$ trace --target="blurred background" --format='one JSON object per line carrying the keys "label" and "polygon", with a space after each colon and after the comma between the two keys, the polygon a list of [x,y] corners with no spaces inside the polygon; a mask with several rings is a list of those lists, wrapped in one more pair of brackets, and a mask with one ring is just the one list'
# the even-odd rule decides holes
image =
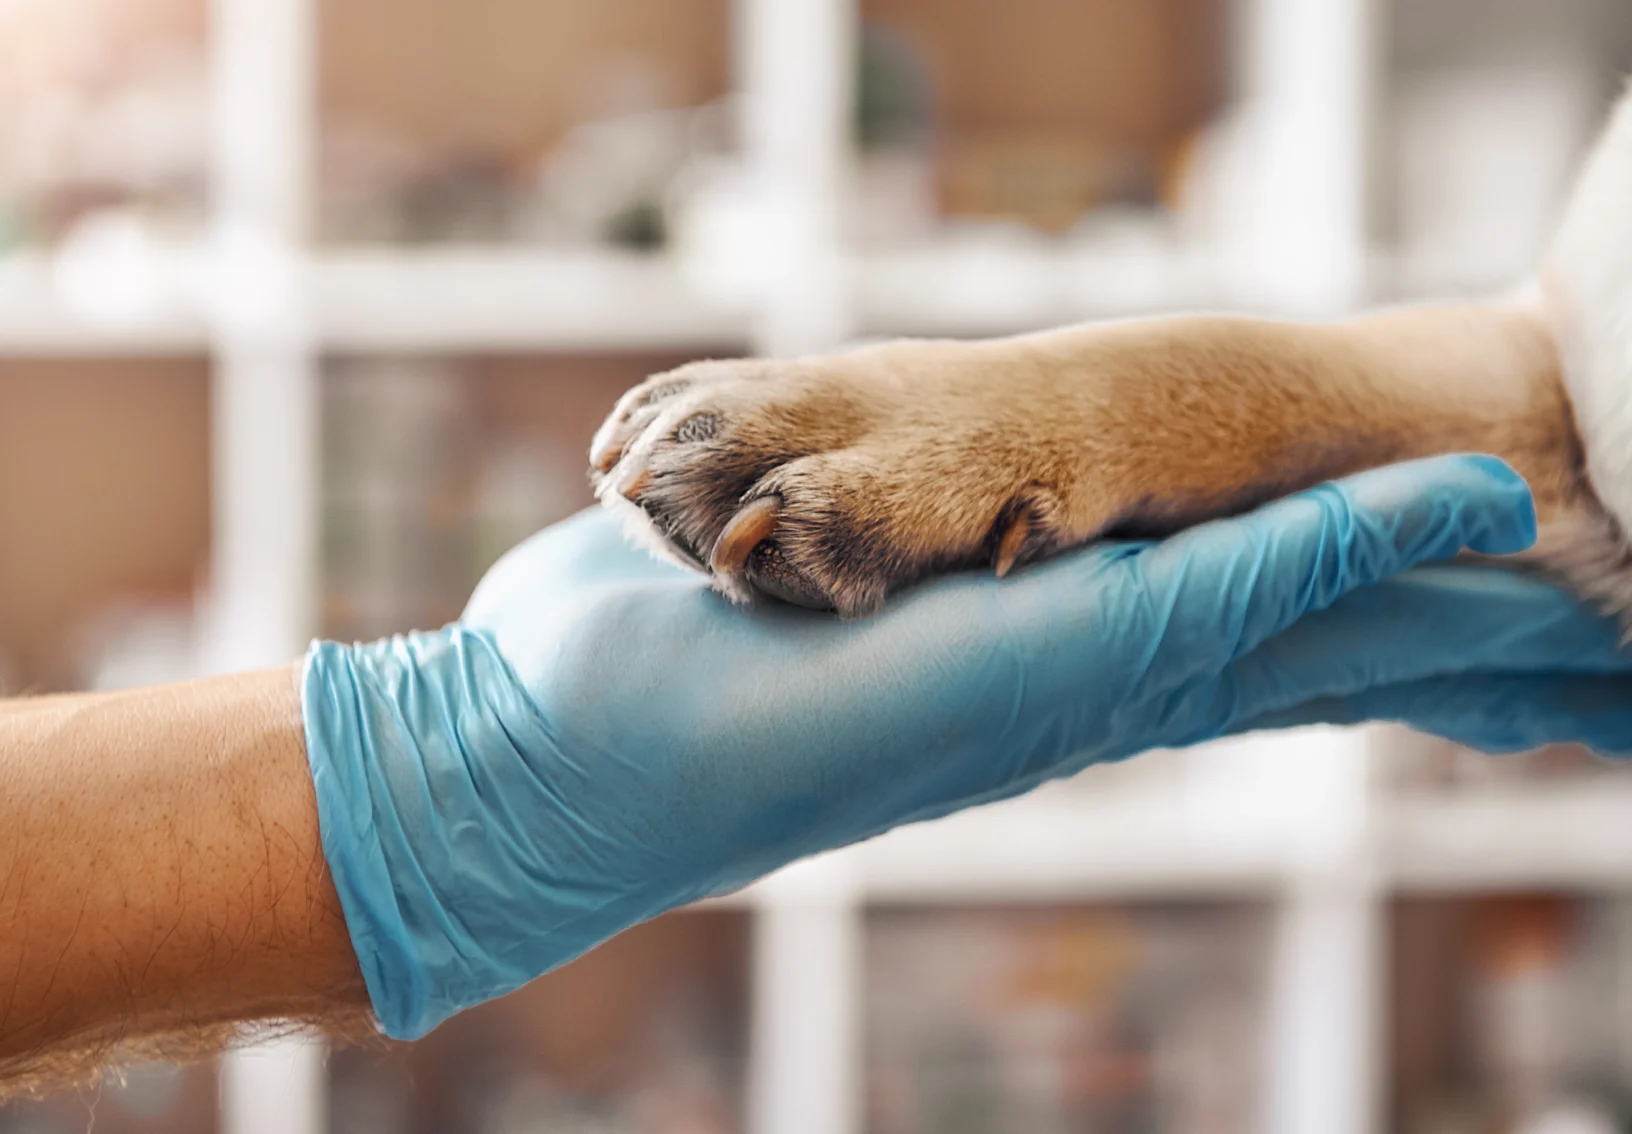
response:
{"label": "blurred background", "polygon": [[[593,428],[628,384],[690,358],[825,350],[869,335],[991,335],[1078,320],[1201,307],[1322,318],[1380,302],[1496,289],[1523,274],[1632,58],[1632,7],[1619,0],[302,0],[0,0],[0,692],[119,687],[289,660],[313,634],[361,638],[453,619],[484,568],[517,539],[588,504],[584,454]],[[1632,1129],[1632,778],[1574,749],[1493,760],[1392,730],[1294,733],[1151,757],[792,868],[740,895],[643,926],[514,996],[456,1019],[411,1049],[251,1043],[212,1067],[136,1067],[100,1091],[0,1109],[0,1134],[558,1134],[1235,1134],[1591,1134]]]}

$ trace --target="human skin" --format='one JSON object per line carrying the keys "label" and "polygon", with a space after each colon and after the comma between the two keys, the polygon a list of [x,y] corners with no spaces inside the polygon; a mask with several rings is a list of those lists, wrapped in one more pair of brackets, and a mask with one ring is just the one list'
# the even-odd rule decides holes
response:
{"label": "human skin", "polygon": [[317,809],[305,752],[295,668],[285,668],[127,692],[0,701],[0,923],[9,928],[0,938],[0,1094],[88,1079],[106,1062],[149,1055],[171,1058],[212,1054],[230,1042],[244,1021],[274,1019],[340,1033],[370,1031],[367,995],[320,845]]}

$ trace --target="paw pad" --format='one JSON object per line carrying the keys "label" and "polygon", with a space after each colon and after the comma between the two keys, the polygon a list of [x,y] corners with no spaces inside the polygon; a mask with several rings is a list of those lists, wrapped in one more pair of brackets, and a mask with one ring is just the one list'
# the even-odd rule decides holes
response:
{"label": "paw pad", "polygon": [[703,442],[713,439],[719,432],[723,423],[723,416],[716,412],[704,411],[690,416],[677,427],[675,434],[676,440],[687,444]]}

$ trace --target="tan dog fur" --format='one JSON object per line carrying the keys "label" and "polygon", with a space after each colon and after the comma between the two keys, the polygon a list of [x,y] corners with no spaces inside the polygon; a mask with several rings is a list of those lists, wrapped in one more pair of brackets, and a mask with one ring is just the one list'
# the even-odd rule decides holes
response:
{"label": "tan dog fur", "polygon": [[[1632,357],[1601,338],[1631,333],[1632,295],[1622,276],[1563,248],[1529,298],[1384,311],[1333,324],[1305,324],[1205,315],[1089,325],[984,342],[894,342],[818,358],[697,363],[652,379],[626,394],[593,442],[590,464],[600,499],[632,516],[636,533],[657,534],[657,549],[710,574],[717,589],[742,601],[761,592],[850,615],[872,611],[893,591],[928,575],[982,564],[999,569],[1108,534],[1163,534],[1349,473],[1409,458],[1464,451],[1498,454],[1525,476],[1536,498],[1543,536],[1529,558],[1620,610],[1632,609],[1632,569],[1616,518],[1600,501],[1572,395],[1603,386],[1608,357],[1608,380],[1632,391]],[[1613,199],[1632,162],[1606,164],[1602,152],[1567,221],[1579,229],[1583,210]],[[1632,180],[1603,236],[1632,265]],[[1632,158],[1631,95],[1600,150]]]}

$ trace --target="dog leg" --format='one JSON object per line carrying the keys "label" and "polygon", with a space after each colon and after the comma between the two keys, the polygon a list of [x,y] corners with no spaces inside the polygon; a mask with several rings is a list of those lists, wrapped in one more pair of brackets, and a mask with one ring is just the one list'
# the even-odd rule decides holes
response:
{"label": "dog leg", "polygon": [[1621,534],[1632,529],[1632,97],[1628,94],[1588,164],[1539,283],[1527,299],[1408,308],[1322,326],[1202,315],[1089,326],[979,343],[899,342],[821,358],[695,364],[650,380],[625,396],[596,437],[590,459],[598,496],[655,548],[710,575],[716,588],[741,601],[760,593],[852,615],[874,609],[890,592],[927,575],[981,565],[998,570],[1108,534],[1162,534],[1336,477],[1397,460],[1460,451],[1496,453],[1518,469],[1535,493],[1543,533],[1531,558],[1617,610],[1632,611],[1632,562]]}
{"label": "dog leg", "polygon": [[719,590],[742,600],[759,592],[852,615],[874,609],[888,593],[925,575],[980,565],[998,570],[1108,534],[1155,535],[1235,512],[1333,477],[1412,457],[1464,450],[1491,452],[1508,459],[1528,480],[1549,520],[1591,508],[1551,330],[1539,306],[1515,303],[1447,305],[1390,312],[1322,326],[1203,315],[1089,326],[979,343],[899,342],[816,359],[693,364],[632,390],[601,430],[592,453],[599,496],[683,562],[709,572]]}

